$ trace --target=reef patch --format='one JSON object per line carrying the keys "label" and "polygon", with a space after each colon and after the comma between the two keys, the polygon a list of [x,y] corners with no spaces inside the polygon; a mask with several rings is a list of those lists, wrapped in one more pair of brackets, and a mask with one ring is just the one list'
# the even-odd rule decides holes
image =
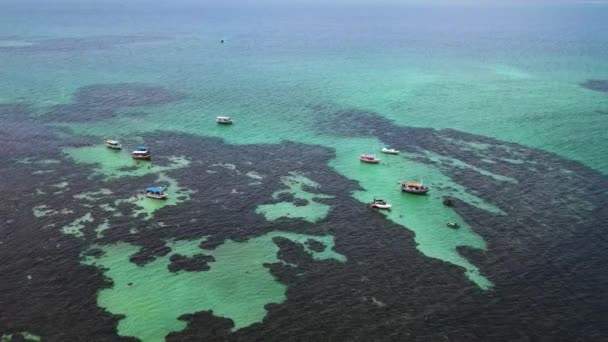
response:
{"label": "reef patch", "polygon": [[608,93],[608,80],[590,79],[584,82],[580,83],[581,86],[587,89],[596,91]]}
{"label": "reef patch", "polygon": [[45,118],[52,121],[67,122],[99,121],[114,118],[121,112],[121,117],[128,115],[144,115],[137,112],[128,114],[124,113],[125,109],[139,108],[153,106],[157,106],[176,102],[184,99],[186,95],[176,91],[169,90],[164,87],[139,83],[120,83],[118,84],[101,84],[86,86],[79,89],[74,95],[72,103],[53,106],[45,113]]}
{"label": "reef patch", "polygon": [[[187,324],[178,318],[186,314],[210,309],[214,316],[229,318],[234,322],[234,329],[240,329],[263,319],[266,313],[265,306],[269,303],[281,303],[285,298],[286,286],[276,282],[267,266],[280,261],[277,256],[280,248],[272,243],[273,238],[281,237],[297,243],[309,240],[322,240],[325,245],[333,246],[333,236],[316,237],[285,232],[273,232],[241,242],[227,241],[205,255],[197,253],[198,243],[171,241],[172,250],[188,250],[190,257],[172,251],[140,267],[128,261],[138,248],[125,244],[92,247],[104,252],[85,253],[85,263],[100,267],[113,283],[112,288],[100,291],[98,304],[113,313],[124,317],[119,324],[119,335],[133,336],[145,341],[163,341],[165,336],[171,332],[182,330]],[[333,259],[344,262],[346,258],[329,249],[322,252],[308,251],[314,259],[323,260]]]}

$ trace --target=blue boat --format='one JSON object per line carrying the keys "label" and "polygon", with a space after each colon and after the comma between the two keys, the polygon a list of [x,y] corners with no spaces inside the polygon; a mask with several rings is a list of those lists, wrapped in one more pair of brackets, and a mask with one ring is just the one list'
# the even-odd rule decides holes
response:
{"label": "blue boat", "polygon": [[151,153],[149,149],[145,146],[138,146],[132,153],[132,158],[134,159],[145,160],[149,160],[151,157]]}
{"label": "blue boat", "polygon": [[166,186],[158,186],[156,187],[150,187],[145,189],[145,193],[146,197],[152,198],[155,199],[166,199],[168,196],[166,192],[165,192],[167,188]]}

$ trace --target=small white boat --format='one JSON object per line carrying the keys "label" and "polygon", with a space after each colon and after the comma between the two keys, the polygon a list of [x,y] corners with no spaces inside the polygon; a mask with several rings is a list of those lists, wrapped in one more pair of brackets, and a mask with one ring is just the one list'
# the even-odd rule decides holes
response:
{"label": "small white boat", "polygon": [[106,147],[110,148],[111,149],[119,150],[122,149],[122,145],[118,142],[120,141],[112,140],[106,140],[105,143]]}
{"label": "small white boat", "polygon": [[370,203],[370,207],[375,209],[390,210],[392,206],[392,205],[387,203],[386,201],[379,199],[374,199],[372,203]]}
{"label": "small white boat", "polygon": [[460,227],[460,225],[458,223],[454,222],[447,222],[447,226],[450,228],[451,228],[455,229]]}
{"label": "small white boat", "polygon": [[400,182],[401,187],[401,191],[414,194],[425,194],[429,191],[429,187],[425,186],[421,181],[420,183],[414,182]]}
{"label": "small white boat", "polygon": [[149,160],[151,157],[151,153],[149,149],[147,147],[143,146],[139,146],[131,153],[133,159],[142,160]]}
{"label": "small white boat", "polygon": [[226,125],[229,124],[233,124],[233,120],[230,117],[226,116],[218,116],[216,120],[216,121],[218,124],[222,124]]}
{"label": "small white boat", "polygon": [[376,155],[370,154],[363,154],[361,155],[360,156],[360,161],[367,163],[369,163],[376,164],[380,162],[380,159],[375,156]]}
{"label": "small white boat", "polygon": [[386,146],[381,149],[382,154],[383,153],[390,154],[399,154],[400,152],[400,151],[395,149],[388,146]]}
{"label": "small white boat", "polygon": [[168,196],[166,192],[164,191],[168,188],[164,186],[160,186],[156,187],[152,187],[146,188],[144,193],[146,197],[154,199],[166,199]]}

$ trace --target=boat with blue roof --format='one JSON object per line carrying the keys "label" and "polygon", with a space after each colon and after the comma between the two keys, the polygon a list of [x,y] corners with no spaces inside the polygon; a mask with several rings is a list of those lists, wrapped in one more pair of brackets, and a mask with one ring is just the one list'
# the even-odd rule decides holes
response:
{"label": "boat with blue roof", "polygon": [[138,146],[132,153],[132,157],[133,159],[142,160],[147,160],[151,159],[151,153],[149,149],[145,146]]}
{"label": "boat with blue roof", "polygon": [[167,187],[165,186],[157,186],[155,187],[150,187],[146,188],[144,193],[146,197],[154,199],[159,199],[163,200],[167,198],[168,196],[166,192]]}

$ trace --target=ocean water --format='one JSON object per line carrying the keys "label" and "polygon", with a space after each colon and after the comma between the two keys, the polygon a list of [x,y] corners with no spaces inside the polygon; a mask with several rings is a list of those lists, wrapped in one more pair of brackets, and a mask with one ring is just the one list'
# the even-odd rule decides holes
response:
{"label": "ocean water", "polygon": [[[0,241],[0,332],[5,339],[108,341],[273,340],[600,340],[608,335],[601,317],[608,307],[605,238],[608,166],[608,6],[600,3],[490,6],[403,5],[155,4],[8,2],[0,5],[0,131],[6,147],[1,158]],[[432,188],[426,197],[401,193],[398,181],[423,181]],[[169,200],[160,201],[142,197],[143,187],[168,184]],[[152,147],[153,161],[133,162],[129,150],[142,144]],[[394,206],[390,212],[375,212],[366,206],[374,198],[383,198]],[[375,152],[382,160],[378,165],[361,164],[358,155]],[[103,147],[104,139],[119,139],[126,148],[118,152]],[[218,114],[234,117],[234,126],[216,125]],[[402,150],[398,156],[379,153],[384,144]],[[453,208],[441,204],[446,197],[456,200]],[[456,230],[445,226],[452,220],[461,226]]]}

